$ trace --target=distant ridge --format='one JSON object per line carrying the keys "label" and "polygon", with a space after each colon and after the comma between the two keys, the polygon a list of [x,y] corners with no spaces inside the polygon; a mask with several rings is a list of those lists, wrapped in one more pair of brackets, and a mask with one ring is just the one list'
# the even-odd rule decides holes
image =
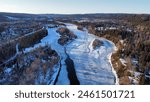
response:
{"label": "distant ridge", "polygon": [[73,20],[73,18],[77,19],[86,18],[97,18],[108,19],[112,18],[110,19],[117,19],[129,17],[137,15],[143,16],[142,15],[150,16],[150,14],[138,14],[122,13],[95,13],[79,14],[39,14],[23,13],[18,13],[4,12],[0,12],[0,21],[6,21],[8,20],[7,16],[19,18],[30,18],[43,17],[58,18],[64,18],[68,19],[72,18]]}

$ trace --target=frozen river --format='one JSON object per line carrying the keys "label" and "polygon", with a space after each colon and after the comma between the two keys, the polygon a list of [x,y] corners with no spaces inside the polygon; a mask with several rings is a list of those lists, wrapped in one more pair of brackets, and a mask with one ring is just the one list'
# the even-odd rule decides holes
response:
{"label": "frozen river", "polygon": [[[71,60],[72,58],[72,62],[74,65],[75,73],[80,84],[83,85],[112,85],[117,83],[115,71],[114,72],[112,67],[111,60],[111,56],[112,52],[114,52],[116,48],[114,44],[111,42],[107,40],[96,36],[92,34],[89,34],[87,30],[82,31],[78,30],[76,25],[70,24],[65,24],[67,25],[66,27],[72,31],[76,36],[77,34],[77,39],[74,40],[70,42],[64,46],[59,45],[57,42],[57,41],[60,37],[60,35],[56,32],[57,28],[47,28],[48,30],[48,35],[41,40],[41,43],[35,45],[34,47],[36,47],[40,45],[43,45],[47,43],[50,44],[52,49],[56,50],[59,55],[61,58],[61,66],[60,71],[56,84],[61,85],[65,85],[70,84],[71,81],[68,76],[68,72],[65,60],[67,60],[66,59],[68,55]],[[93,50],[92,43],[95,40],[93,39],[98,39],[102,41],[103,41],[104,44],[98,48]],[[25,50],[27,51],[31,49],[31,48],[27,49]]]}

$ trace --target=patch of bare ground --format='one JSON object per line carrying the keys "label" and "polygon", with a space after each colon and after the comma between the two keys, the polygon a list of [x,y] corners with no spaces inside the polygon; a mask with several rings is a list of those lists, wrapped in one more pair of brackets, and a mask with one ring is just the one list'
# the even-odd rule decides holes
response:
{"label": "patch of bare ground", "polygon": [[103,44],[103,42],[98,39],[95,39],[92,44],[94,50],[95,49],[98,47],[102,46]]}
{"label": "patch of bare ground", "polygon": [[77,38],[77,36],[67,28],[65,27],[60,27],[62,28],[58,28],[56,32],[60,34],[61,35],[59,39],[58,38],[58,43],[63,46],[64,45],[69,41]]}

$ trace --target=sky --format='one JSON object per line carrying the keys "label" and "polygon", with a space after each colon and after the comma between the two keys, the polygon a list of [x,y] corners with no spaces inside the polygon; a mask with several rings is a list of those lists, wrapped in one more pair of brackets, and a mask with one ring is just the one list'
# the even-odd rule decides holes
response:
{"label": "sky", "polygon": [[135,13],[142,14],[147,13],[145,14],[150,14],[150,0],[0,0],[0,12],[7,12],[24,13],[43,14],[51,13],[54,14],[77,14],[94,13]]}

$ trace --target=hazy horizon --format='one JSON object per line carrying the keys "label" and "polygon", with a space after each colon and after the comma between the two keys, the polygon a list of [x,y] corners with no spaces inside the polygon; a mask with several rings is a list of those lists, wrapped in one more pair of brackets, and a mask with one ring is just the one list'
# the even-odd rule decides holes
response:
{"label": "hazy horizon", "polygon": [[81,0],[72,1],[70,0],[42,0],[25,0],[27,1],[19,0],[11,0],[13,1],[7,0],[1,0],[0,7],[0,12],[20,13],[39,14],[84,14],[103,13],[111,13],[136,14],[150,14],[150,6],[149,8],[150,1],[148,0],[124,0],[126,1],[120,0],[85,0],[87,1]]}
{"label": "hazy horizon", "polygon": [[132,14],[130,15],[135,14],[139,15],[138,14],[140,15],[141,14],[149,15],[150,13],[108,13],[110,12],[106,13],[30,13],[26,12],[28,13],[24,12],[1,12],[0,10],[0,13],[10,13],[14,14],[12,13],[16,14],[14,13],[19,14],[27,14],[40,15],[41,14],[42,15],[46,15],[50,14],[55,15],[80,15],[93,14]]}

